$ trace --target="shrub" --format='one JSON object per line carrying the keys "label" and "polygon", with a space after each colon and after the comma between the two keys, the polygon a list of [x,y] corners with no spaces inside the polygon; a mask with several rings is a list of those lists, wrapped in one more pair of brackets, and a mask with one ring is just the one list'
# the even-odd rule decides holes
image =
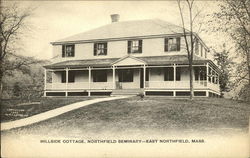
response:
{"label": "shrub", "polygon": [[250,102],[250,84],[245,84],[247,85],[244,85],[241,89],[239,93],[239,98],[242,100]]}

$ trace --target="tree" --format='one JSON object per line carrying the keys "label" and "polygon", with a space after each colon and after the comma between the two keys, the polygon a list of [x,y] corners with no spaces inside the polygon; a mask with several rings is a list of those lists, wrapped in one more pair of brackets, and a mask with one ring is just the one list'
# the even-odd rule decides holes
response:
{"label": "tree", "polygon": [[[185,3],[188,9],[188,14],[189,14],[188,18],[185,18],[186,19],[188,19],[188,22],[186,22],[185,23],[183,9],[181,5],[181,0],[177,0],[177,2],[181,18],[181,20],[183,31],[183,35],[185,40],[185,44],[187,52],[188,61],[189,65],[189,69],[190,87],[190,99],[192,99],[194,95],[193,84],[193,63],[194,45],[196,36],[194,32],[193,31],[195,20],[196,18],[199,14],[199,12],[198,12],[194,14],[194,0],[186,0]],[[189,31],[186,30],[186,23],[189,23]],[[188,39],[189,37],[189,41]]]}
{"label": "tree", "polygon": [[[250,85],[250,30],[250,0],[226,0],[221,2],[220,7],[220,11],[217,12],[213,14],[214,20],[213,22],[217,21],[217,24],[220,24],[215,27],[216,29],[227,33],[231,36],[231,40],[232,40],[235,46],[235,53],[237,57],[240,62],[238,62],[238,65],[236,69],[237,70],[235,76],[234,74],[235,80],[235,86]],[[245,93],[240,93],[243,94]]]}
{"label": "tree", "polygon": [[0,98],[2,97],[3,83],[2,81],[4,76],[7,73],[12,73],[10,72],[17,69],[21,69],[24,70],[24,67],[29,65],[33,63],[33,60],[25,60],[30,58],[25,58],[19,55],[16,55],[16,53],[19,49],[17,47],[17,43],[24,31],[28,29],[27,24],[27,19],[31,14],[32,12],[30,8],[22,9],[15,3],[16,4],[11,4],[5,5],[1,4],[0,7],[0,19],[1,17],[0,26],[0,44],[1,42],[0,51]]}
{"label": "tree", "polygon": [[231,77],[232,68],[232,64],[234,64],[235,63],[231,60],[233,59],[229,57],[230,53],[230,49],[228,50],[227,51],[224,43],[223,48],[224,49],[220,52],[216,52],[215,50],[214,56],[214,60],[217,61],[217,64],[221,72],[219,76],[219,82],[220,86],[221,96],[223,96],[223,92],[227,92],[231,90],[231,82],[230,80],[232,76]]}
{"label": "tree", "polygon": [[20,84],[19,82],[15,82],[14,86],[13,87],[13,95],[16,97],[20,97],[21,93],[21,89]]}
{"label": "tree", "polygon": [[243,98],[240,96],[244,95],[243,99],[246,100],[250,98],[249,91],[247,91],[250,86],[250,30],[250,0],[226,0],[221,2],[220,7],[220,11],[213,14],[213,23],[217,21],[217,25],[214,27],[216,32],[217,30],[227,33],[230,37],[235,47],[234,53],[238,62],[236,61],[237,64],[234,77],[234,89],[241,89],[238,94],[239,98]]}

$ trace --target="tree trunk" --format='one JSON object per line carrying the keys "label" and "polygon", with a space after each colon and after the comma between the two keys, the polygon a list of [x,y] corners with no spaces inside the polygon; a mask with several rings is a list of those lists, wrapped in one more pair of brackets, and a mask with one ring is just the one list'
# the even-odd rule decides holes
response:
{"label": "tree trunk", "polygon": [[189,65],[189,70],[190,84],[190,99],[192,100],[194,95],[193,84],[193,75],[192,62],[190,62]]}
{"label": "tree trunk", "polygon": [[3,65],[2,60],[0,60],[0,99],[2,99],[3,89],[3,81],[2,83],[3,75],[3,70],[2,65],[3,67],[2,63]]}
{"label": "tree trunk", "polygon": [[248,51],[247,54],[247,67],[248,71],[247,69],[248,73],[248,83],[250,86],[250,55]]}

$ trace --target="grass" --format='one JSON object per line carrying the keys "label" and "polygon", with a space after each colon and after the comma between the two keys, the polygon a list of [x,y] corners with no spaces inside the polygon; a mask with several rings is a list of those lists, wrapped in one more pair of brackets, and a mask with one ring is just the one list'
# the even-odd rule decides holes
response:
{"label": "grass", "polygon": [[60,133],[67,136],[82,136],[88,133],[101,134],[106,132],[117,133],[124,133],[133,132],[131,133],[150,131],[164,132],[174,130],[184,131],[188,130],[195,131],[205,131],[223,129],[239,129],[246,132],[248,129],[248,124],[250,113],[250,107],[247,103],[218,98],[197,98],[193,100],[185,99],[172,99],[164,97],[147,97],[142,100],[137,97],[132,97],[132,98],[103,102],[91,105],[72,111],[51,119],[29,126],[16,129],[10,130],[12,132],[36,134],[53,135]]}
{"label": "grass", "polygon": [[59,97],[55,97],[51,98],[40,98],[33,100],[36,102],[33,102],[25,104],[21,104],[21,103],[25,103],[25,101],[20,99],[16,99],[4,100],[1,101],[1,122],[11,121],[27,117],[44,112],[61,107],[65,105],[66,105],[77,102],[87,100],[94,98],[95,97],[71,97],[67,98]]}

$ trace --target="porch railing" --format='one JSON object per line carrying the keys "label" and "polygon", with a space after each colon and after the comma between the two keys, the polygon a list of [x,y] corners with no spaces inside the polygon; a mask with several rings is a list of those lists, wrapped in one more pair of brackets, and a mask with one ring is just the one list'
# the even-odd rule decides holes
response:
{"label": "porch railing", "polygon": [[[189,89],[190,85],[190,82],[188,81],[146,81],[145,85],[147,89],[154,88],[161,89],[165,88],[170,89]],[[212,89],[212,90],[220,92],[219,91],[219,86],[220,85],[205,81],[194,81],[193,83],[193,87],[197,89],[208,88]]]}
{"label": "porch railing", "polygon": [[46,89],[53,90],[63,90],[67,89],[70,90],[87,89],[112,89],[113,87],[113,82],[91,82],[89,85],[89,82],[75,82],[73,83],[47,83],[46,85]]}

